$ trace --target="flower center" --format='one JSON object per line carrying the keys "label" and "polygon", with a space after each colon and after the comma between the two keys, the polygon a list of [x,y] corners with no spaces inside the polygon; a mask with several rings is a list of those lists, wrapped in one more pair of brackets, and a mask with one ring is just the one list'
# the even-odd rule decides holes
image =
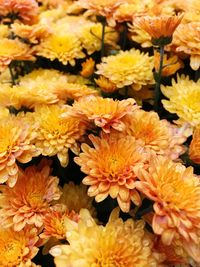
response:
{"label": "flower center", "polygon": [[24,252],[23,244],[21,244],[21,242],[11,239],[9,239],[5,241],[7,242],[0,242],[0,262],[3,266],[14,267],[12,266],[17,266],[21,263],[23,256],[23,250]]}

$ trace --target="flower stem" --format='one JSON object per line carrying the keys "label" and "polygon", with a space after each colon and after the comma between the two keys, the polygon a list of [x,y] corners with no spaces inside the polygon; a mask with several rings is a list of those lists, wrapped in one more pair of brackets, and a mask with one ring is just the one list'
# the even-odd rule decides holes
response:
{"label": "flower stem", "polygon": [[160,48],[160,60],[159,69],[157,73],[155,73],[156,75],[156,81],[154,97],[154,110],[159,114],[160,97],[160,87],[162,75],[163,62],[164,54],[164,45],[161,45]]}
{"label": "flower stem", "polygon": [[14,73],[13,72],[12,64],[13,63],[9,64],[9,69],[12,82],[12,85],[16,85]]}
{"label": "flower stem", "polygon": [[102,23],[102,30],[101,45],[101,58],[104,57],[105,49],[105,41],[104,43],[105,39],[105,30],[106,24],[106,20],[103,16],[101,23]]}

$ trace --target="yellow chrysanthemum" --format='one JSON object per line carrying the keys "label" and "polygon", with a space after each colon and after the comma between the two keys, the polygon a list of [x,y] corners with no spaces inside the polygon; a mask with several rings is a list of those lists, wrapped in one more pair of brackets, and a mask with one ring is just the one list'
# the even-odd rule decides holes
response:
{"label": "yellow chrysanthemum", "polygon": [[37,44],[42,40],[43,40],[49,36],[50,34],[50,29],[47,25],[43,24],[36,24],[29,26],[31,25],[26,25],[17,23],[13,23],[11,27],[12,27],[12,31],[18,36],[29,41],[29,42],[33,44]]}
{"label": "yellow chrysanthemum", "polygon": [[147,171],[141,168],[136,171],[140,181],[135,182],[137,190],[138,189],[151,200],[155,202],[153,206],[155,212],[153,217],[152,226],[155,234],[160,235],[163,243],[166,245],[170,245],[174,239],[180,239],[184,248],[192,258],[198,262],[200,262],[199,246],[200,242],[200,185],[199,178],[193,174],[192,166],[187,168],[183,165],[179,163],[175,163],[166,158],[157,156],[157,157],[152,158]]}
{"label": "yellow chrysanthemum", "polygon": [[94,15],[106,17],[107,21],[110,26],[115,26],[115,21],[113,17],[113,14],[121,4],[125,3],[125,0],[84,0],[79,0],[78,3],[81,7],[88,10],[86,14],[86,15],[90,15],[94,14]]}
{"label": "yellow chrysanthemum", "polygon": [[81,166],[81,171],[88,175],[83,180],[83,184],[90,185],[88,192],[89,196],[95,196],[95,200],[98,202],[102,201],[110,195],[112,198],[116,198],[120,207],[124,212],[129,212],[131,201],[138,205],[140,204],[140,197],[138,193],[135,189],[135,182],[137,178],[135,173],[135,169],[144,168],[145,156],[141,147],[135,140],[135,138],[131,136],[123,136],[119,134],[111,134],[109,135],[103,135],[99,138],[92,135],[89,136],[90,140],[94,146],[94,148],[92,148],[86,144],[82,144],[81,148],[83,152],[77,157],[74,159],[77,164]]}
{"label": "yellow chrysanthemum", "polygon": [[154,83],[153,74],[152,69],[153,71],[153,57],[148,56],[148,54],[141,53],[139,50],[132,49],[129,51],[120,51],[118,55],[105,57],[102,59],[102,63],[97,65],[97,70],[98,68],[97,74],[102,75],[109,79],[112,82],[119,88],[126,86],[131,85],[137,90],[141,89],[143,85],[152,84]]}
{"label": "yellow chrysanthemum", "polygon": [[1,24],[0,27],[0,38],[7,38],[9,36],[10,32],[9,30],[10,30],[8,25]]}
{"label": "yellow chrysanthemum", "polygon": [[74,223],[69,220],[66,221],[67,228],[68,230],[66,235],[69,245],[59,245],[52,248],[50,252],[55,258],[56,267],[72,266],[87,267],[92,267],[90,266],[98,267],[102,266],[135,267],[159,266],[159,255],[151,252],[153,243],[149,236],[144,229],[144,221],[138,221],[136,222],[131,219],[124,222],[118,217],[118,213],[115,209],[111,215],[108,223],[104,226],[98,226],[92,218],[88,211],[83,209],[81,212],[81,218],[78,224]]}
{"label": "yellow chrysanthemum", "polygon": [[1,227],[0,234],[0,263],[1,267],[32,267],[36,266],[35,264],[31,262],[31,259],[37,254],[38,250],[37,246],[38,240],[39,239],[37,235],[38,233],[36,229],[32,228],[27,228],[19,232],[15,232],[12,228],[8,229],[2,229]]}
{"label": "yellow chrysanthemum", "polygon": [[32,142],[36,135],[34,129],[34,125],[31,125],[19,118],[10,115],[1,119],[0,122],[1,133],[0,138],[0,183],[6,182],[10,187],[14,186],[17,180],[18,174],[18,167],[16,161],[18,161],[22,163],[26,163],[30,161],[33,157],[39,154]]}
{"label": "yellow chrysanthemum", "polygon": [[126,126],[124,133],[130,135],[134,137],[138,140],[142,141],[144,148],[148,151],[153,151],[159,155],[164,155],[174,160],[178,158],[182,154],[186,151],[186,147],[183,146],[183,144],[187,139],[191,132],[186,126],[179,128],[166,120],[160,120],[158,114],[152,111],[148,112],[141,110],[136,110],[131,115],[127,115],[123,120],[123,121]]}
{"label": "yellow chrysanthemum", "polygon": [[24,23],[27,24],[33,24],[37,21],[38,17],[38,13],[39,11],[37,1],[33,0],[0,0],[0,15],[4,17],[6,17],[12,14],[13,15]]}
{"label": "yellow chrysanthemum", "polygon": [[15,231],[19,231],[23,229],[26,225],[34,225],[37,227],[41,227],[43,224],[43,219],[46,213],[52,204],[52,201],[60,199],[61,192],[58,187],[59,178],[50,175],[51,170],[48,162],[42,161],[38,167],[32,166],[25,169],[25,171],[20,170],[18,179],[13,189],[5,185],[1,186],[0,207],[1,207],[0,211],[1,225],[6,226],[13,225]]}
{"label": "yellow chrysanthemum", "polygon": [[9,39],[5,38],[2,38],[0,44],[0,71],[4,71],[10,63],[14,60],[32,60],[36,59],[32,56],[33,51],[27,44],[23,43],[16,39],[14,40]]}
{"label": "yellow chrysanthemum", "polygon": [[192,161],[198,164],[200,164],[200,127],[198,126],[195,130],[193,134],[192,140],[189,147],[189,156]]}
{"label": "yellow chrysanthemum", "polygon": [[141,47],[146,48],[150,47],[152,46],[151,39],[150,35],[142,29],[140,28],[135,27],[131,25],[129,25],[130,37],[134,42],[141,44]]}
{"label": "yellow chrysanthemum", "polygon": [[72,182],[69,182],[67,185],[66,183],[62,189],[62,194],[60,198],[57,202],[59,204],[64,204],[67,208],[67,210],[72,211],[76,211],[74,212],[79,213],[82,208],[87,209],[91,212],[90,213],[93,217],[96,216],[96,211],[93,205],[92,206],[93,198],[87,196],[87,187],[82,184],[80,185],[76,185]]}
{"label": "yellow chrysanthemum", "polygon": [[177,82],[174,80],[172,80],[172,86],[161,86],[161,89],[162,93],[170,100],[162,100],[163,106],[164,104],[165,109],[172,113],[176,113],[179,117],[179,119],[176,123],[182,123],[186,122],[190,124],[192,126],[196,126],[200,124],[200,104],[199,106],[200,100],[200,79],[196,82],[192,80],[190,80],[188,76],[181,75],[183,76],[177,76]]}
{"label": "yellow chrysanthemum", "polygon": [[137,107],[135,100],[130,98],[125,100],[120,101],[118,100],[114,100],[110,98],[103,98],[99,96],[90,96],[81,98],[73,104],[73,110],[77,115],[79,117],[84,120],[94,123],[97,127],[102,127],[103,131],[109,133],[112,127],[113,128],[119,131],[122,131],[124,127],[124,122],[123,124],[122,119],[125,115],[134,111]]}
{"label": "yellow chrysanthemum", "polygon": [[67,33],[62,33],[62,31],[58,32],[55,32],[39,44],[36,49],[36,53],[38,56],[42,56],[51,60],[52,61],[56,59],[57,59],[65,65],[69,63],[73,66],[75,65],[76,61],[76,59],[84,58],[86,56],[85,55],[82,50],[81,42],[75,34],[71,33],[65,34]]}
{"label": "yellow chrysanthemum", "polygon": [[[101,23],[85,23],[80,29],[78,36],[82,44],[83,48],[85,48],[86,49],[88,54],[90,55],[96,51],[100,51],[101,49],[102,28],[102,27]],[[113,28],[105,26],[105,35],[104,42],[106,46],[109,46],[113,48],[118,48],[117,43],[119,38],[119,34]]]}
{"label": "yellow chrysanthemum", "polygon": [[65,106],[61,106],[53,105],[51,106],[45,106],[37,107],[36,111],[33,115],[33,119],[38,123],[37,136],[35,140],[35,144],[37,148],[38,148],[42,155],[47,156],[52,156],[57,155],[58,158],[62,166],[65,167],[68,165],[68,150],[71,149],[76,155],[79,151],[79,147],[77,141],[81,138],[85,131],[85,124],[79,119],[75,117],[68,115],[70,116],[61,117],[64,113],[68,112],[68,108]]}
{"label": "yellow chrysanthemum", "polygon": [[193,70],[198,70],[200,66],[200,23],[199,21],[197,22],[193,22],[179,25],[179,26],[174,34],[171,49],[176,51],[175,52],[185,53],[185,54],[190,56],[190,65]]}

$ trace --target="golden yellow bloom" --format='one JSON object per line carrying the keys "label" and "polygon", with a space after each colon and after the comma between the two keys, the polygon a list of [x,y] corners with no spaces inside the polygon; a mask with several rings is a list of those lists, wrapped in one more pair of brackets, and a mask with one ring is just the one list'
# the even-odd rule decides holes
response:
{"label": "golden yellow bloom", "polygon": [[181,240],[184,248],[192,258],[198,262],[200,262],[199,246],[200,236],[200,184],[199,179],[193,172],[193,168],[191,167],[186,168],[185,166],[179,163],[175,163],[166,158],[157,156],[157,157],[152,158],[147,171],[141,168],[136,171],[140,181],[135,182],[137,190],[138,189],[151,200],[154,201],[154,214],[152,223],[152,227],[155,233],[156,234],[161,236],[162,241],[165,245],[169,245],[177,238]]}
{"label": "golden yellow bloom", "polygon": [[137,104],[142,105],[142,100],[146,100],[153,99],[154,95],[154,93],[151,87],[150,89],[149,86],[144,86],[141,90],[137,91],[133,90],[135,89],[130,87],[128,90],[128,95],[129,97],[133,97],[136,100]]}
{"label": "golden yellow bloom", "polygon": [[72,182],[69,182],[67,185],[66,183],[62,189],[62,194],[60,198],[57,202],[58,204],[62,204],[66,206],[68,211],[74,211],[77,213],[79,213],[82,208],[87,209],[89,210],[91,215],[94,217],[96,216],[96,211],[93,205],[92,206],[93,198],[87,196],[87,188],[86,186],[82,184],[80,185],[76,185]]}
{"label": "golden yellow bloom", "polygon": [[85,9],[87,9],[88,10],[86,14],[86,15],[90,15],[94,14],[94,15],[106,17],[109,26],[115,26],[115,21],[113,17],[113,14],[121,4],[125,3],[125,0],[84,0],[78,0],[78,5],[79,5]]}
{"label": "golden yellow bloom", "polygon": [[0,44],[0,70],[1,72],[5,70],[10,63],[14,60],[32,60],[36,59],[32,56],[33,51],[27,44],[23,43],[16,39],[14,40],[9,39],[5,38],[2,38]]}
{"label": "golden yellow bloom", "polygon": [[135,27],[131,25],[129,25],[130,37],[134,42],[141,44],[141,47],[146,48],[150,47],[152,46],[151,39],[150,35],[142,29],[140,28]]}
{"label": "golden yellow bloom", "polygon": [[179,119],[176,123],[182,123],[186,122],[192,126],[196,126],[200,124],[200,107],[199,103],[200,99],[200,79],[196,82],[192,80],[190,80],[188,76],[181,75],[183,76],[177,76],[177,82],[174,80],[172,80],[172,86],[161,86],[161,89],[162,93],[170,100],[162,100],[163,106],[164,104],[165,109],[172,113],[176,113],[179,117]]}
{"label": "golden yellow bloom", "polygon": [[87,121],[93,122],[97,127],[101,127],[103,131],[109,133],[112,127],[113,128],[121,132],[124,128],[124,125],[122,119],[125,115],[134,111],[137,107],[135,100],[130,98],[125,100],[120,101],[118,100],[114,100],[110,98],[103,98],[99,96],[90,96],[81,98],[73,104],[73,110],[77,115],[79,117]]}
{"label": "golden yellow bloom", "polygon": [[71,149],[76,155],[79,151],[79,147],[77,141],[81,138],[85,131],[85,124],[79,119],[69,115],[70,116],[61,117],[68,111],[70,107],[64,106],[52,105],[50,106],[46,106],[36,107],[36,111],[33,115],[33,119],[38,122],[37,135],[35,142],[36,148],[40,151],[42,155],[47,156],[52,156],[57,155],[58,158],[62,166],[65,167],[68,165],[68,150]]}
{"label": "golden yellow bloom", "polygon": [[143,85],[152,84],[154,83],[153,74],[152,69],[153,71],[153,57],[148,56],[148,54],[141,53],[139,50],[132,49],[129,51],[120,51],[117,55],[105,57],[102,59],[102,63],[97,65],[97,70],[98,68],[97,74],[102,75],[109,79],[112,82],[119,88],[126,86],[131,85],[137,90],[141,89]]}
{"label": "golden yellow bloom", "polygon": [[137,27],[141,28],[147,32],[151,37],[154,41],[155,40],[163,38],[171,38],[174,32],[180,23],[183,17],[182,15],[174,16],[166,16],[162,15],[164,16],[156,16],[154,17],[146,16],[134,19],[134,25]]}
{"label": "golden yellow bloom", "polygon": [[112,93],[118,90],[117,86],[112,82],[108,79],[103,76],[99,76],[101,77],[97,79],[95,79],[96,84],[100,87],[103,92],[108,93]]}
{"label": "golden yellow bloom", "polygon": [[189,156],[192,161],[198,164],[200,164],[200,127],[197,127],[194,131],[193,135],[192,140],[189,147]]}
{"label": "golden yellow bloom", "polygon": [[182,144],[187,140],[187,138],[191,133],[190,129],[185,125],[183,127],[179,128],[166,120],[160,120],[158,114],[152,111],[148,112],[141,110],[136,110],[131,114],[126,116],[123,120],[126,127],[123,133],[133,136],[137,140],[142,141],[144,149],[148,151],[153,151],[159,155],[164,155],[174,160],[178,158],[182,154],[186,151],[186,147]]}
{"label": "golden yellow bloom", "polygon": [[193,70],[198,70],[200,66],[200,23],[199,21],[197,22],[193,22],[185,24],[182,24],[178,27],[176,32],[174,33],[173,40],[172,44],[170,49],[175,50],[173,51],[183,53],[190,56],[190,65]]}
{"label": "golden yellow bloom", "polygon": [[11,14],[15,16],[17,16],[15,17],[23,22],[23,23],[28,24],[33,24],[37,21],[38,17],[38,13],[39,11],[37,2],[34,0],[0,0],[0,15],[6,17]]}
{"label": "golden yellow bloom", "polygon": [[8,37],[10,32],[9,29],[8,25],[1,24],[0,27],[0,38],[7,38]]}
{"label": "golden yellow bloom", "polygon": [[1,133],[0,138],[0,183],[6,182],[10,187],[14,186],[17,180],[18,174],[18,168],[16,160],[22,163],[26,163],[31,161],[32,157],[36,156],[39,154],[32,142],[35,137],[34,124],[31,125],[19,118],[10,115],[1,119],[0,122]]}
{"label": "golden yellow bloom", "polygon": [[135,1],[135,2],[131,4],[132,3],[125,3],[119,6],[119,7],[115,12],[113,18],[114,16],[115,21],[116,21],[120,23],[130,21],[130,23],[133,19],[133,18],[138,11],[138,7],[142,5],[137,1]]}
{"label": "golden yellow bloom", "polygon": [[[96,51],[100,51],[101,49],[102,28],[102,27],[101,23],[84,23],[79,32],[78,35],[84,49],[85,48],[86,49],[88,54],[90,55]],[[117,44],[117,43],[119,39],[119,33],[112,28],[107,26],[105,28],[105,37],[104,41],[105,45],[114,48],[119,48]]]}
{"label": "golden yellow bloom", "polygon": [[160,266],[159,263],[160,258],[159,255],[151,251],[153,243],[149,236],[144,229],[144,221],[134,221],[130,219],[124,222],[118,215],[118,211],[114,210],[111,215],[108,223],[104,226],[98,226],[93,219],[87,210],[82,209],[81,212],[81,218],[77,224],[73,223],[69,220],[66,221],[67,228],[68,230],[66,235],[69,245],[59,245],[52,248],[50,252],[55,258],[56,267],[74,266],[85,267],[92,267],[90,266],[98,267],[102,266],[133,267],[131,266],[139,267]]}
{"label": "golden yellow bloom", "polygon": [[71,33],[66,34],[66,33],[59,32],[54,32],[47,38],[40,43],[36,48],[36,53],[38,56],[42,56],[51,60],[52,61],[56,59],[57,59],[65,65],[69,63],[73,66],[75,65],[77,59],[86,57],[82,50],[82,47],[80,41],[76,36],[75,34]]}
{"label": "golden yellow bloom", "polygon": [[0,211],[1,225],[6,226],[13,225],[15,231],[19,231],[23,229],[26,225],[34,225],[37,227],[41,227],[43,224],[43,220],[45,215],[52,204],[52,200],[58,200],[61,194],[61,192],[58,187],[59,178],[50,175],[51,169],[48,162],[44,160],[37,167],[33,166],[26,168],[25,171],[20,170],[18,179],[13,189],[5,185],[1,185]]}
{"label": "golden yellow bloom", "polygon": [[31,261],[32,258],[37,254],[38,250],[37,245],[38,247],[38,241],[37,230],[34,228],[27,227],[27,228],[19,232],[15,232],[12,228],[6,229],[2,229],[1,227],[0,236],[0,265],[3,267],[17,267],[15,266],[24,267],[32,267],[36,266]]}
{"label": "golden yellow bloom", "polygon": [[50,35],[50,29],[47,25],[43,24],[26,25],[17,23],[13,23],[11,27],[13,32],[18,36],[29,41],[29,42],[33,44],[37,44],[42,40],[46,38]]}
{"label": "golden yellow bloom", "polygon": [[66,211],[49,210],[45,215],[44,220],[44,228],[43,232],[40,236],[41,238],[46,239],[51,237],[55,237],[57,239],[65,239],[67,230],[65,224],[66,217],[73,221],[78,222],[79,218],[79,215],[73,211],[64,210]]}
{"label": "golden yellow bloom", "polygon": [[95,61],[91,58],[88,59],[84,62],[82,64],[82,71],[80,73],[82,76],[87,78],[91,76],[94,72],[95,65]]}
{"label": "golden yellow bloom", "polygon": [[[175,74],[179,69],[184,67],[184,64],[182,60],[177,57],[179,56],[175,55],[170,55],[164,54],[163,62],[162,75],[163,76],[169,76]],[[154,50],[154,65],[156,72],[158,72],[160,64],[160,53]]]}
{"label": "golden yellow bloom", "polygon": [[81,171],[88,175],[83,180],[83,184],[90,185],[88,192],[89,196],[95,196],[95,200],[98,202],[102,201],[110,195],[112,198],[116,198],[120,207],[124,212],[129,212],[131,201],[138,205],[140,204],[140,197],[138,193],[135,189],[135,182],[137,178],[135,173],[135,169],[144,167],[145,156],[141,147],[135,140],[135,138],[131,136],[125,136],[118,134],[103,135],[99,138],[92,135],[88,136],[95,148],[92,148],[86,144],[82,144],[82,153],[74,159],[77,164],[81,166]]}

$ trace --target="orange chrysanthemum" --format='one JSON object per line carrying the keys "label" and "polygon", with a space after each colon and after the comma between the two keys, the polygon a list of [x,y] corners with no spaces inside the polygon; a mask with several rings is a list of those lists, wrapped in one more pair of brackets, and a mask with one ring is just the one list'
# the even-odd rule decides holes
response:
{"label": "orange chrysanthemum", "polygon": [[79,215],[73,211],[69,211],[67,210],[63,211],[51,210],[45,214],[44,221],[44,228],[43,233],[39,236],[42,238],[46,239],[51,237],[55,237],[57,239],[65,239],[67,230],[65,224],[66,217],[78,223]]}
{"label": "orange chrysanthemum", "polygon": [[163,243],[166,245],[170,245],[174,239],[180,239],[184,248],[192,258],[198,262],[200,262],[199,246],[200,236],[200,185],[199,178],[193,174],[193,170],[192,167],[186,167],[179,163],[175,163],[166,158],[157,156],[151,160],[147,171],[141,168],[136,170],[137,175],[140,180],[135,183],[137,188],[145,195],[154,202],[153,208],[155,213],[153,217],[152,226],[155,234],[160,235]]}
{"label": "orange chrysanthemum", "polygon": [[43,24],[27,25],[17,23],[13,23],[11,27],[12,27],[12,31],[18,36],[29,41],[29,42],[33,44],[37,44],[42,40],[43,40],[49,36],[50,34],[50,29],[47,25]]}
{"label": "orange chrysanthemum", "polygon": [[91,96],[82,98],[78,101],[73,104],[73,111],[81,118],[88,121],[93,122],[96,126],[101,127],[104,132],[109,133],[111,128],[121,131],[124,129],[124,124],[121,119],[126,115],[134,111],[137,107],[135,100],[130,98],[122,101],[114,100],[110,98],[106,98]]}
{"label": "orange chrysanthemum", "polygon": [[0,44],[0,70],[1,72],[5,70],[10,63],[14,60],[27,60],[31,61],[35,59],[33,55],[32,56],[33,51],[27,44],[23,43],[16,39],[14,40],[9,39],[5,38],[2,38]]}
{"label": "orange chrysanthemum", "polygon": [[101,77],[97,79],[95,79],[96,84],[100,87],[103,92],[108,93],[112,93],[118,90],[117,86],[112,82],[110,80],[103,76],[99,76]]}
{"label": "orange chrysanthemum", "polygon": [[95,65],[95,61],[91,58],[88,59],[84,62],[82,64],[82,69],[80,73],[83,77],[87,78],[91,76],[94,72]]}
{"label": "orange chrysanthemum", "polygon": [[189,147],[189,156],[192,161],[198,164],[200,164],[200,127],[197,127],[194,132],[193,135],[192,140]]}
{"label": "orange chrysanthemum", "polygon": [[103,135],[99,138],[92,135],[88,136],[95,148],[92,148],[86,144],[82,144],[82,153],[74,159],[77,164],[81,166],[81,170],[88,175],[83,180],[83,184],[90,185],[88,192],[89,196],[95,196],[95,200],[98,202],[102,201],[110,195],[113,198],[117,198],[120,208],[125,212],[129,212],[131,201],[138,205],[140,204],[140,197],[138,193],[135,189],[135,182],[137,178],[135,170],[139,168],[144,168],[145,156],[141,147],[135,140],[135,138],[130,136],[124,136],[117,134]]}
{"label": "orange chrysanthemum", "polygon": [[115,21],[113,18],[113,14],[116,9],[122,4],[125,3],[125,0],[79,0],[78,3],[81,7],[88,10],[86,15],[90,15],[94,14],[100,16],[106,17],[107,21],[110,26],[115,26]]}
{"label": "orange chrysanthemum", "polygon": [[152,252],[153,242],[144,228],[144,221],[133,221],[131,218],[124,222],[121,218],[119,218],[118,210],[115,209],[112,213],[106,226],[101,226],[97,225],[87,210],[82,209],[81,212],[81,218],[78,223],[73,223],[69,220],[66,221],[66,225],[68,229],[66,236],[69,243],[68,245],[59,245],[52,248],[50,252],[54,257],[56,267],[74,266],[85,267],[92,267],[90,266],[98,267],[102,266],[111,267],[139,267],[160,266],[160,254]]}
{"label": "orange chrysanthemum", "polygon": [[146,16],[134,19],[134,25],[137,27],[141,28],[149,34],[153,40],[157,40],[163,38],[172,38],[172,36],[174,32],[180,23],[183,17],[182,15],[176,16],[166,16],[162,15],[164,16],[156,16],[154,17]]}
{"label": "orange chrysanthemum", "polygon": [[15,232],[12,228],[8,229],[2,229],[1,227],[0,234],[0,266],[3,267],[17,267],[15,266],[24,267],[32,267],[36,266],[31,261],[32,258],[37,254],[38,250],[37,245],[38,247],[38,235],[37,237],[38,232],[35,228],[31,228],[27,227],[27,228],[19,232]]}
{"label": "orange chrysanthemum", "polygon": [[21,21],[26,24],[33,24],[37,21],[38,17],[39,10],[38,6],[37,1],[33,0],[0,0],[0,15],[6,17],[10,15],[14,16]]}
{"label": "orange chrysanthemum", "polygon": [[16,161],[18,161],[22,163],[26,163],[30,161],[33,157],[39,154],[32,142],[35,137],[34,124],[32,128],[28,122],[23,121],[23,119],[17,118],[13,116],[7,116],[9,117],[2,118],[0,122],[1,133],[0,138],[0,183],[6,182],[10,187],[14,186],[17,180],[18,174],[18,167]]}
{"label": "orange chrysanthemum", "polygon": [[78,118],[69,115],[65,116],[67,117],[61,116],[67,113],[70,107],[64,106],[53,105],[51,106],[45,106],[37,107],[36,111],[33,115],[33,119],[38,123],[37,136],[35,140],[35,144],[37,148],[38,148],[42,155],[47,156],[52,156],[57,155],[58,158],[62,166],[65,167],[68,165],[68,150],[71,149],[77,155],[79,151],[79,147],[77,142],[83,135],[85,131],[85,124]]}
{"label": "orange chrysanthemum", "polygon": [[148,152],[148,150],[156,152],[159,155],[164,155],[172,159],[176,159],[182,154],[186,151],[186,147],[182,145],[187,139],[191,132],[185,125],[180,128],[172,124],[166,120],[160,120],[158,114],[152,111],[148,112],[141,110],[137,110],[130,115],[128,115],[122,120],[126,126],[124,133],[130,135],[143,142],[143,145]]}
{"label": "orange chrysanthemum", "polygon": [[59,178],[50,175],[51,170],[49,164],[43,160],[38,167],[32,166],[25,169],[25,171],[20,170],[19,175],[17,182],[13,188],[9,188],[7,185],[1,186],[0,208],[0,212],[1,224],[5,226],[13,225],[15,231],[19,231],[23,229],[26,225],[34,225],[37,227],[41,227],[43,224],[43,220],[48,210],[52,204],[52,201],[59,199],[61,193],[58,187]]}

